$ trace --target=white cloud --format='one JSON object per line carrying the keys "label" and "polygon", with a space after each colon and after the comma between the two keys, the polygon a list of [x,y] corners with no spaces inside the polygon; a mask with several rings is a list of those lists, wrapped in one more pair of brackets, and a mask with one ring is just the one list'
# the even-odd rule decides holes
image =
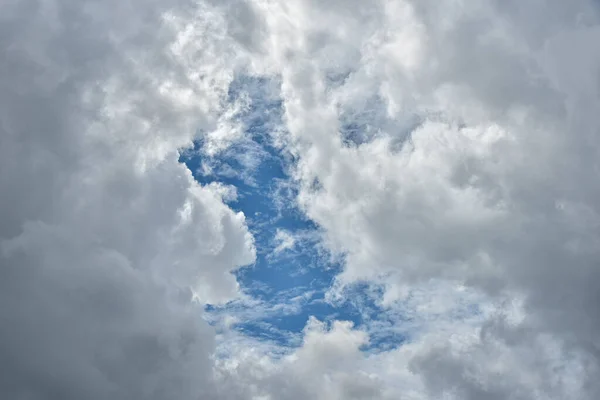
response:
{"label": "white cloud", "polygon": [[276,248],[272,251],[277,254],[287,250],[293,250],[296,244],[296,238],[286,230],[278,229],[275,234],[274,240],[276,244]]}
{"label": "white cloud", "polygon": [[[260,1],[212,2],[4,2],[0,7],[0,291],[0,350],[3,360],[0,394],[13,398],[292,398],[465,398],[470,399],[597,398],[599,312],[597,138],[599,95],[598,10],[594,1],[481,2],[384,0],[372,2],[295,0],[284,2]],[[280,82],[285,118],[276,138],[299,161],[293,174],[300,187],[299,201],[306,212],[323,230],[327,247],[346,256],[342,284],[364,280],[386,284],[388,306],[402,303],[392,291],[434,280],[457,282],[496,306],[482,325],[432,317],[414,340],[390,352],[366,355],[360,351],[369,334],[338,321],[330,328],[311,320],[300,349],[278,360],[249,348],[212,363],[214,333],[201,320],[185,289],[190,285],[202,301],[227,301],[238,294],[231,271],[254,260],[254,246],[243,216],[223,205],[223,187],[198,185],[178,159],[178,149],[189,146],[199,128],[204,131],[214,154],[243,137],[236,115],[246,104],[226,104],[229,85],[238,73],[266,75]],[[343,143],[343,127],[353,123],[366,133],[353,147]],[[424,300],[416,306],[420,315],[443,315],[443,303]],[[506,306],[501,302],[517,293],[522,307]],[[465,294],[451,291],[448,304],[459,303]]]}
{"label": "white cloud", "polygon": [[[0,351],[2,357],[0,397],[27,399],[116,399],[214,398],[216,391],[210,358],[214,347],[214,333],[200,318],[201,308],[191,302],[190,286],[202,301],[224,301],[237,295],[237,284],[230,272],[254,260],[254,245],[242,214],[236,214],[222,203],[223,190],[212,186],[200,187],[178,159],[178,148],[189,145],[198,126],[210,129],[216,124],[237,58],[225,56],[228,46],[236,46],[215,28],[207,27],[202,37],[214,47],[208,50],[202,43],[179,43],[175,52],[171,46],[181,35],[174,16],[183,9],[168,10],[176,4],[30,1],[2,4],[0,44],[0,154],[0,301]],[[210,60],[214,67],[202,76],[193,75],[185,62],[202,64],[202,60]],[[219,12],[206,6],[199,15],[209,18]]]}
{"label": "white cloud", "polygon": [[[272,41],[273,63],[280,67],[287,128],[292,136],[292,151],[300,157],[296,172],[301,186],[300,201],[309,216],[325,230],[326,241],[332,249],[346,254],[347,264],[341,280],[347,283],[365,279],[394,284],[421,282],[432,278],[454,280],[500,300],[510,292],[523,296],[526,317],[517,330],[521,343],[535,341],[547,334],[568,351],[587,359],[589,371],[581,378],[588,383],[580,397],[594,399],[598,390],[593,377],[598,365],[597,312],[598,271],[597,260],[597,184],[596,180],[598,83],[597,34],[597,5],[589,1],[520,3],[488,1],[472,4],[464,2],[390,1],[359,4],[297,1],[268,9],[266,21],[272,35],[290,40]],[[564,387],[544,385],[542,380],[513,380],[506,368],[522,371],[513,359],[520,345],[501,347],[507,358],[500,372],[512,383],[502,386],[487,385],[485,375],[496,367],[481,363],[482,375],[473,381],[458,373],[435,383],[436,363],[422,363],[419,371],[427,383],[468,398],[528,398],[535,395],[562,398]],[[341,138],[341,118],[345,114],[378,133],[363,144],[347,147]],[[477,338],[455,357],[451,341],[437,357],[451,357],[454,370],[467,366],[483,347],[496,345]],[[387,113],[369,119],[356,110],[372,104],[358,99],[379,98]],[[533,375],[547,371],[540,363],[530,368]],[[421,123],[412,131],[410,124],[416,114]]]}

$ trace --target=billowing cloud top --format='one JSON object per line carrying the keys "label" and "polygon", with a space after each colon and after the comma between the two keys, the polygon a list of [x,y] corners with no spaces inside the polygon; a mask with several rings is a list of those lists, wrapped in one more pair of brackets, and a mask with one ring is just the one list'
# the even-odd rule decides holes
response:
{"label": "billowing cloud top", "polygon": [[[595,1],[324,0],[137,1],[11,0],[0,3],[0,393],[2,399],[492,399],[596,399],[600,394],[600,266],[600,153],[600,9]],[[202,317],[204,304],[222,304],[245,297],[233,272],[256,261],[257,245],[244,214],[229,206],[236,190],[218,183],[198,183],[179,155],[202,139],[204,156],[215,157],[249,138],[239,113],[251,111],[255,97],[232,96],[232,87],[241,76],[256,78],[270,88],[261,95],[281,102],[282,118],[263,125],[264,135],[289,163],[288,178],[298,209],[317,226],[322,250],[344,262],[324,301],[344,301],[357,283],[377,288],[376,306],[405,338],[401,346],[383,351],[365,350],[382,320],[356,328],[351,322],[308,320],[296,349],[272,350],[272,346],[231,331],[217,333]],[[309,239],[278,229],[274,257],[298,248]],[[451,312],[455,304],[474,303],[473,315],[459,318]]]}

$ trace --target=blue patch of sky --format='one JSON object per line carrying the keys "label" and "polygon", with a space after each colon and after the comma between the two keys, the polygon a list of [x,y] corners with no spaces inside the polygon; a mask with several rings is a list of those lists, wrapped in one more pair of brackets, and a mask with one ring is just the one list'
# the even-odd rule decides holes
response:
{"label": "blue patch of sky", "polygon": [[[201,134],[193,148],[182,152],[180,161],[186,164],[200,184],[218,183],[234,186],[238,195],[228,203],[231,208],[245,214],[249,228],[254,236],[257,250],[257,259],[254,265],[242,268],[236,274],[242,290],[252,301],[235,301],[223,306],[206,305],[207,315],[216,321],[220,316],[233,315],[239,320],[232,327],[244,335],[273,342],[279,345],[293,347],[301,344],[302,332],[309,317],[314,316],[323,321],[343,320],[352,321],[356,327],[369,331],[369,326],[377,325],[384,328],[371,332],[370,344],[364,347],[364,351],[380,351],[396,347],[406,339],[397,329],[387,329],[403,320],[402,316],[388,316],[378,305],[382,291],[367,284],[355,285],[349,289],[341,302],[327,302],[326,296],[342,266],[340,261],[330,256],[320,244],[319,228],[298,209],[296,202],[297,190],[288,173],[295,160],[285,150],[274,145],[272,133],[283,126],[283,108],[281,99],[273,92],[274,82],[263,78],[240,76],[231,83],[227,101],[233,102],[242,95],[248,96],[250,103],[237,117],[244,127],[245,136],[217,155],[210,156],[203,150],[205,143]],[[374,115],[381,106],[375,98],[370,111],[360,111],[357,118],[342,116],[342,137],[356,145],[368,140],[364,132],[369,124],[380,117]],[[297,239],[292,247],[277,252],[277,231],[283,231]]]}

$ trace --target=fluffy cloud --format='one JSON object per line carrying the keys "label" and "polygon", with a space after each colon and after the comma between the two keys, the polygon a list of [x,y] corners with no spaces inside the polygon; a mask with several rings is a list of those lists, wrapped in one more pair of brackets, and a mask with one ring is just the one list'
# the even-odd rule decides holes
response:
{"label": "fluffy cloud", "polygon": [[[207,48],[201,43],[186,43],[185,28],[180,23],[177,12],[197,12],[206,18],[217,18],[218,10],[173,4],[30,1],[4,3],[0,8],[1,93],[0,98],[0,282],[0,353],[2,357],[0,397],[19,399],[124,399],[209,398],[216,392],[210,358],[214,347],[214,334],[201,318],[202,309],[192,302],[192,291],[201,302],[225,301],[237,295],[237,284],[231,271],[254,260],[254,246],[243,216],[232,211],[222,202],[222,190],[215,186],[198,186],[185,166],[178,163],[178,148],[189,146],[197,128],[216,126],[236,60],[224,57],[232,43],[224,32],[205,24],[203,36],[214,48]],[[215,55],[230,66],[210,65],[219,71],[190,71],[187,65]]]}
{"label": "fluffy cloud", "polygon": [[[570,357],[580,358],[586,398],[595,398],[598,389],[594,377],[598,367],[597,296],[600,278],[597,266],[597,161],[598,53],[592,44],[597,40],[598,9],[594,2],[580,1],[567,5],[553,0],[527,4],[487,1],[483,3],[386,1],[364,4],[296,2],[268,12],[273,35],[288,35],[294,39],[272,46],[280,65],[290,147],[300,157],[296,173],[301,189],[299,200],[309,216],[323,228],[329,247],[346,255],[347,264],[340,279],[343,284],[362,280],[382,282],[392,290],[407,282],[423,282],[433,278],[455,280],[498,299],[522,295],[526,318],[516,325],[500,319],[488,342],[482,336],[457,354],[450,341],[430,362],[415,363],[427,382],[460,398],[530,398],[534,396],[565,398],[559,385],[547,390],[530,382],[512,382],[503,387],[486,384],[485,374],[495,370],[476,355],[495,340],[516,342],[505,351],[517,353],[520,343],[536,341],[548,334],[563,352],[565,366]],[[476,359],[479,376],[470,380],[468,372],[455,373]],[[507,361],[499,373],[507,376],[507,366],[515,363]],[[540,361],[535,373],[548,372]],[[280,22],[293,15],[294,24]],[[449,361],[447,372],[437,369]]]}
{"label": "fluffy cloud", "polygon": [[[0,5],[0,349],[2,356],[0,391],[3,397],[28,399],[79,398],[350,398],[597,399],[599,309],[597,139],[599,92],[598,8],[593,1],[414,1],[404,0],[356,1],[96,2],[10,1]],[[244,340],[245,348],[232,347],[214,364],[214,331],[202,322],[190,288],[199,302],[223,302],[238,295],[233,270],[254,260],[254,245],[243,216],[232,211],[222,201],[227,191],[217,185],[199,186],[178,159],[178,150],[190,146],[198,131],[204,131],[213,155],[244,136],[234,116],[245,103],[228,104],[229,85],[238,73],[264,76],[279,83],[286,118],[275,139],[298,161],[292,172],[300,189],[298,200],[305,213],[322,228],[327,247],[346,256],[340,285],[366,281],[386,286],[381,305],[392,315],[407,304],[405,293],[435,280],[467,288],[492,305],[479,324],[435,318],[423,303],[415,307],[428,324],[399,349],[377,354],[360,352],[369,335],[340,321],[329,327],[311,319],[299,350],[272,359]],[[462,301],[457,290],[445,302]]]}

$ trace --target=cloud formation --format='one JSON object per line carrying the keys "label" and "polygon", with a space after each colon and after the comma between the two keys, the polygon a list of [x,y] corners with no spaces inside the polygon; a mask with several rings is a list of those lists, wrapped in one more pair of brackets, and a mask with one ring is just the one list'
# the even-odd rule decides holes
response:
{"label": "cloud formation", "polygon": [[[488,0],[479,2],[390,0],[365,1],[186,1],[119,2],[28,0],[0,4],[0,355],[0,397],[26,399],[199,399],[277,399],[281,398],[352,399],[595,399],[599,396],[600,341],[598,243],[598,129],[600,40],[598,5],[592,0],[519,2]],[[203,303],[223,303],[240,295],[232,271],[254,262],[256,250],[244,216],[225,205],[228,191],[218,185],[198,185],[178,155],[202,134],[212,156],[245,137],[236,115],[248,104],[229,102],[230,84],[241,74],[274,81],[285,112],[281,126],[271,132],[273,141],[295,162],[290,173],[299,190],[298,205],[321,228],[324,246],[346,260],[336,290],[365,282],[383,287],[379,305],[391,315],[407,314],[425,321],[402,347],[379,353],[363,352],[370,331],[338,320],[329,325],[310,319],[301,346],[276,357],[249,339],[218,343],[221,356],[215,356],[215,332],[201,318]],[[453,310],[467,294],[483,302],[477,319],[441,318],[439,310]],[[279,236],[281,250],[294,247],[288,236]],[[429,287],[438,297],[414,296]]]}
{"label": "cloud formation", "polygon": [[[0,353],[2,357],[0,397],[18,399],[124,399],[209,398],[215,391],[210,358],[215,333],[201,320],[202,308],[192,302],[192,289],[200,302],[220,302],[237,296],[237,283],[230,271],[254,261],[254,242],[246,227],[244,216],[233,212],[223,203],[219,187],[197,185],[188,169],[178,162],[178,149],[190,144],[197,127],[215,124],[224,105],[223,94],[232,76],[225,68],[197,78],[185,67],[189,54],[175,14],[161,4],[33,1],[4,3],[0,8],[1,21],[0,170],[1,203],[0,254]],[[214,45],[220,34],[206,26],[205,38]],[[196,57],[211,57],[209,48]],[[216,50],[222,61],[225,45]]]}

